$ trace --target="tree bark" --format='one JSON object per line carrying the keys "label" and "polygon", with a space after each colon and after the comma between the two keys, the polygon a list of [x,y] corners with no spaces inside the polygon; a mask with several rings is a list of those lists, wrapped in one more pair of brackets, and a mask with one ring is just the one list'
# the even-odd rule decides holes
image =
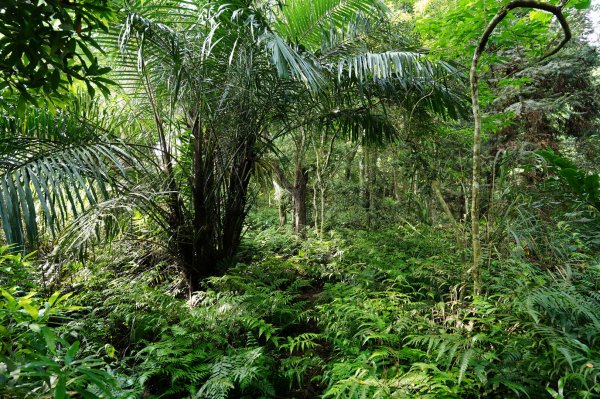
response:
{"label": "tree bark", "polygon": [[312,199],[313,207],[312,211],[313,217],[313,223],[315,231],[315,232],[319,233],[319,215],[318,194],[317,196],[318,190],[317,185],[315,182],[312,186],[313,196],[313,201]]}
{"label": "tree bark", "polygon": [[278,164],[274,163],[273,166],[277,178],[282,187],[283,187],[290,193],[292,200],[293,217],[292,218],[294,231],[296,234],[303,235],[307,221],[306,206],[306,197],[308,181],[308,172],[304,167],[296,167],[294,184],[291,184]]}
{"label": "tree bark", "polygon": [[278,209],[279,225],[284,227],[287,222],[286,198],[286,190],[273,178],[273,183],[275,194],[274,196]]}
{"label": "tree bark", "polygon": [[278,208],[279,224],[282,227],[286,225],[287,221],[287,215],[285,207],[283,201],[278,204]]}
{"label": "tree bark", "polygon": [[471,227],[472,241],[473,263],[470,270],[471,277],[473,281],[473,291],[475,295],[480,295],[482,290],[481,269],[482,259],[480,229],[480,191],[481,169],[481,116],[480,112],[477,68],[480,57],[485,49],[489,38],[497,26],[507,15],[512,10],[518,8],[532,8],[552,13],[558,20],[564,32],[565,36],[558,46],[546,53],[542,58],[542,60],[558,52],[571,38],[570,28],[562,12],[562,8],[568,0],[563,2],[558,6],[536,1],[524,0],[517,0],[507,4],[497,13],[489,24],[481,37],[473,57],[470,72],[471,95],[474,120],[473,154],[472,163]]}
{"label": "tree bark", "polygon": [[326,135],[322,133],[318,145],[313,134],[311,140],[315,156],[315,163],[313,191],[314,222],[315,230],[320,237],[323,237],[325,222],[325,197],[328,186],[328,178],[332,171],[330,167],[336,135],[332,133],[328,141]]}
{"label": "tree bark", "polygon": [[359,172],[360,194],[360,199],[362,207],[365,212],[366,218],[365,222],[368,229],[370,228],[372,223],[371,216],[372,203],[371,202],[372,198],[371,193],[371,178],[369,150],[365,147],[361,147],[361,156],[359,160]]}
{"label": "tree bark", "polygon": [[292,193],[292,197],[294,213],[294,233],[301,235],[305,234],[305,229],[307,222],[306,201],[306,197],[308,178],[308,171],[304,168],[296,168],[295,187]]}
{"label": "tree bark", "polygon": [[344,173],[345,179],[346,181],[350,181],[351,177],[351,172],[353,163],[355,158],[358,151],[359,145],[356,145],[352,151],[346,156]]}

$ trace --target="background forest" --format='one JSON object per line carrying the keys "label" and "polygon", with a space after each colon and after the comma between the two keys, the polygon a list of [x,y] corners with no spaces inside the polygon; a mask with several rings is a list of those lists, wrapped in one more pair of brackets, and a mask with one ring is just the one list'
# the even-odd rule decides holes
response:
{"label": "background forest", "polygon": [[2,0],[0,8],[0,398],[600,398],[600,65],[597,19],[591,18],[591,0],[522,0]]}

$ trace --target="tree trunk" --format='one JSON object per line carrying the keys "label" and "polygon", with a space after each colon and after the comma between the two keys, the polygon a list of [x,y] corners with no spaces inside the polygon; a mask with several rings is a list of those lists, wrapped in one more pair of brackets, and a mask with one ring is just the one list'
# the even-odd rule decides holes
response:
{"label": "tree trunk", "polygon": [[361,151],[361,156],[359,160],[359,172],[360,194],[360,202],[364,211],[365,211],[366,218],[365,222],[368,229],[371,225],[371,198],[370,171],[369,156],[368,149],[362,146]]}
{"label": "tree trunk", "polygon": [[300,235],[304,235],[305,229],[307,222],[306,200],[308,177],[308,171],[304,168],[298,168],[296,171],[295,183],[294,188],[292,191],[293,210],[294,232]]}
{"label": "tree trunk", "polygon": [[273,179],[274,193],[274,198],[278,208],[278,212],[279,224],[282,227],[286,225],[287,221],[286,197],[286,190],[280,185],[278,183],[275,179]]}
{"label": "tree trunk", "polygon": [[273,166],[277,178],[282,187],[284,187],[290,194],[292,198],[292,219],[294,231],[296,234],[303,235],[307,221],[306,206],[306,199],[308,180],[308,171],[304,168],[300,166],[296,168],[294,184],[292,185],[281,168],[276,162]]}
{"label": "tree trunk", "polygon": [[352,164],[353,164],[355,158],[358,151],[359,146],[357,145],[346,157],[345,168],[344,173],[345,179],[346,181],[350,181],[351,177]]}
{"label": "tree trunk", "polygon": [[279,225],[282,227],[286,225],[287,221],[287,215],[285,207],[285,206],[282,201],[281,203],[278,204],[278,209]]}
{"label": "tree trunk", "polygon": [[[219,274],[218,266],[221,262],[232,258],[239,246],[243,224],[247,211],[248,188],[254,161],[255,136],[250,134],[240,138],[235,155],[228,166],[219,171],[214,156],[216,143],[201,125],[200,119],[196,118],[192,131],[193,147],[191,184],[193,214],[191,220],[174,231],[180,249],[179,254],[184,274],[191,294],[199,289],[202,279]],[[219,194],[221,178],[227,183],[227,190]],[[222,177],[216,177],[220,172]]]}
{"label": "tree trunk", "polygon": [[328,140],[327,134],[321,134],[318,144],[313,134],[311,140],[315,156],[315,175],[313,187],[314,226],[319,237],[323,237],[325,213],[325,195],[327,188],[327,181],[328,175],[333,172],[330,167],[330,163],[333,152],[336,135],[332,133]]}
{"label": "tree trunk", "polygon": [[442,194],[440,188],[438,180],[433,180],[431,184],[434,193],[437,199],[439,204],[444,212],[449,222],[454,226],[458,225],[457,224],[456,220]]}
{"label": "tree trunk", "polygon": [[320,190],[320,221],[321,223],[319,231],[321,237],[323,237],[325,224],[325,199],[326,189],[327,188],[323,187]]}
{"label": "tree trunk", "polygon": [[278,207],[278,212],[279,226],[282,227],[286,225],[287,223],[287,212],[285,204],[283,198],[280,198],[277,205]]}
{"label": "tree trunk", "polygon": [[223,225],[223,236],[220,250],[221,260],[231,259],[237,250],[240,244],[243,225],[247,212],[248,190],[249,185],[255,160],[254,148],[255,146],[255,137],[251,135],[243,139],[243,143],[239,147],[243,149],[237,153],[237,161],[233,166],[235,169],[229,174],[228,195],[226,205],[224,210]]}
{"label": "tree trunk", "polygon": [[314,228],[317,233],[319,232],[319,208],[317,200],[317,193],[318,191],[316,182],[314,183],[312,187],[313,195],[312,201],[313,209],[312,208],[313,222]]}

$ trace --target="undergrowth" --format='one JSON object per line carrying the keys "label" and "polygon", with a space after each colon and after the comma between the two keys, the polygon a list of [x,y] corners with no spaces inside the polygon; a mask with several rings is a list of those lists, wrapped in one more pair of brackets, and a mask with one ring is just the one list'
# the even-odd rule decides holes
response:
{"label": "undergrowth", "polygon": [[[110,382],[110,392],[103,392],[95,379],[79,377],[75,391],[87,390],[100,397],[131,398],[423,398],[592,398],[600,396],[598,381],[600,365],[600,266],[593,254],[577,252],[577,260],[549,268],[521,259],[493,260],[486,272],[486,296],[461,298],[458,294],[463,266],[460,253],[453,248],[454,237],[427,226],[392,228],[378,232],[339,230],[322,239],[297,240],[280,229],[264,229],[249,235],[236,265],[223,276],[206,279],[202,290],[187,299],[178,298],[180,277],[162,275],[159,268],[136,265],[135,261],[103,266],[104,274],[94,273],[95,278],[80,278],[71,288],[76,294],[65,302],[78,314],[64,321],[56,332],[61,340],[55,352],[50,351],[60,371],[39,365],[49,377],[37,386],[49,393],[58,390],[65,372],[91,374],[66,364],[77,352],[82,364]],[[4,304],[2,317],[15,310]],[[28,331],[31,342],[45,346]],[[23,329],[23,322],[10,328]]]}

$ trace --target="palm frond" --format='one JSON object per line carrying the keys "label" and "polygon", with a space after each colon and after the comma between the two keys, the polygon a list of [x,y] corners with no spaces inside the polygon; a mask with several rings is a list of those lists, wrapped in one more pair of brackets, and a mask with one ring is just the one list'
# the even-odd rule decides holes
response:
{"label": "palm frond", "polygon": [[380,17],[387,12],[387,8],[382,1],[376,0],[316,0],[312,1],[292,0],[283,5],[283,19],[275,29],[288,40],[315,50],[321,46],[323,36],[323,32],[328,32],[332,30],[343,30],[360,15],[373,15]]}
{"label": "palm frond", "polygon": [[385,113],[365,107],[359,108],[349,108],[341,110],[334,110],[330,113],[320,118],[317,122],[317,127],[321,128],[330,129],[353,142],[359,142],[364,145],[374,145],[392,142],[397,136],[397,129]]}
{"label": "palm frond", "polygon": [[344,58],[328,67],[332,70],[337,70],[337,80],[346,84],[353,81],[362,97],[377,97],[404,101],[407,108],[425,107],[440,115],[455,118],[466,115],[467,110],[465,98],[460,91],[453,89],[453,85],[460,85],[460,77],[456,69],[446,61],[430,61],[422,54],[413,52],[393,51],[379,53],[363,53]]}
{"label": "palm frond", "polygon": [[314,92],[322,89],[325,84],[325,80],[319,68],[305,54],[301,54],[285,42],[280,36],[269,33],[262,38],[266,44],[266,48],[270,51],[272,64],[276,67],[279,76],[285,78],[293,77],[301,81]]}
{"label": "palm frond", "polygon": [[77,217],[64,227],[58,240],[58,248],[64,251],[69,251],[83,248],[95,239],[99,237],[101,232],[104,239],[112,239],[132,230],[137,234],[134,223],[130,222],[138,212],[142,212],[147,219],[151,220],[164,231],[168,231],[168,213],[162,205],[161,197],[166,197],[168,193],[162,193],[143,185],[135,185],[107,199],[95,203],[93,207],[88,207]]}
{"label": "palm frond", "polygon": [[119,189],[120,180],[128,178],[129,174],[138,163],[134,150],[120,140],[106,136],[96,126],[63,113],[54,114],[40,110],[33,110],[23,118],[4,118],[0,120],[0,135],[2,142],[0,149],[0,215],[7,242],[35,248],[39,241],[40,225],[42,220],[53,234],[88,207],[109,196],[111,192]]}

